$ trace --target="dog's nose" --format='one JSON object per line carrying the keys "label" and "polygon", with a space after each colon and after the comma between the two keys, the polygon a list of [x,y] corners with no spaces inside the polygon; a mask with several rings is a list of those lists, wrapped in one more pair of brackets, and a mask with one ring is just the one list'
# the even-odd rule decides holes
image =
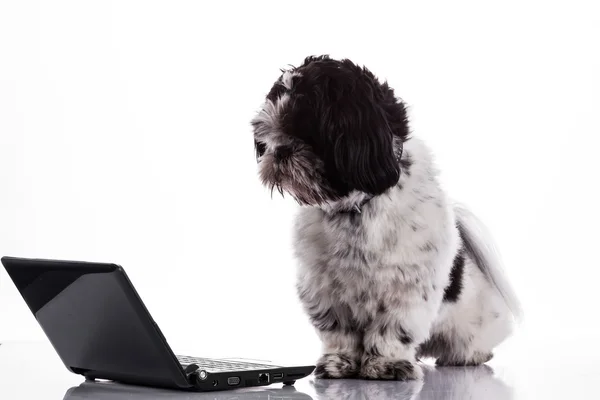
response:
{"label": "dog's nose", "polygon": [[289,146],[280,146],[275,149],[274,154],[275,161],[279,162],[283,161],[291,156],[292,152],[292,148]]}

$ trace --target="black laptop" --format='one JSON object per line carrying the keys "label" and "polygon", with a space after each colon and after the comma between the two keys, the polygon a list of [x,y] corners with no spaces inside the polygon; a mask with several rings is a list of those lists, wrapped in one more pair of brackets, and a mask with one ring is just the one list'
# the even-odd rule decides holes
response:
{"label": "black laptop", "polygon": [[132,384],[195,391],[209,391],[268,385],[274,383],[292,385],[295,381],[311,374],[315,366],[282,367],[274,365],[192,357],[175,355],[137,293],[122,267],[114,264],[4,257],[0,260],[22,296],[65,365],[71,372],[82,375],[88,380],[103,379]]}

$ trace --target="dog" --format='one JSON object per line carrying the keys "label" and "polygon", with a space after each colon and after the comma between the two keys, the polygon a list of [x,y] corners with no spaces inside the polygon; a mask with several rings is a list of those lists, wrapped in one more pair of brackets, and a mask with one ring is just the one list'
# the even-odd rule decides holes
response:
{"label": "dog", "polygon": [[500,257],[485,227],[467,208],[451,202],[440,186],[437,169],[427,146],[410,132],[406,107],[387,82],[380,82],[371,71],[346,59],[337,60],[324,55],[307,57],[300,66],[284,70],[267,94],[263,105],[251,122],[260,180],[269,190],[291,195],[301,206],[294,228],[294,253],[299,262],[297,290],[300,300],[323,344],[322,354],[314,371],[317,378],[354,378],[388,380],[412,380],[424,377],[418,360],[425,357],[435,358],[439,366],[476,366],[491,360],[494,348],[514,331],[515,322],[521,315],[520,303],[502,271]]}

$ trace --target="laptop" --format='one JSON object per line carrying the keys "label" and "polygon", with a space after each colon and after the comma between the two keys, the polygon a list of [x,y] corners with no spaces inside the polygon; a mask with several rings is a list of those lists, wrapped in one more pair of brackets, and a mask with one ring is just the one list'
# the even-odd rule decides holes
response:
{"label": "laptop", "polygon": [[101,379],[137,385],[196,391],[210,391],[262,386],[278,383],[293,385],[295,381],[311,374],[316,366],[281,366],[259,363],[175,355],[137,293],[122,267],[116,264],[3,257],[1,261],[15,285],[68,370],[89,380]]}

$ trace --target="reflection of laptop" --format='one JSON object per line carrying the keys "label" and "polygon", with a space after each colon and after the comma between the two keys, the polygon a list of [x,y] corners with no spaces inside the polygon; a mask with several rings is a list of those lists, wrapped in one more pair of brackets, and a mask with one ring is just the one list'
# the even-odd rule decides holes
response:
{"label": "reflection of laptop", "polygon": [[82,400],[86,399],[103,400],[121,400],[125,399],[130,400],[186,400],[312,400],[312,397],[305,393],[299,392],[292,386],[285,386],[281,388],[244,389],[232,391],[200,393],[181,392],[126,385],[110,382],[85,382],[80,385],[69,389],[62,400]]}
{"label": "reflection of laptop", "polygon": [[82,375],[89,379],[106,379],[132,384],[188,390],[207,391],[266,385],[279,382],[290,384],[313,373],[314,366],[281,367],[275,365],[175,356],[157,325],[154,321],[122,268],[113,264],[4,257],[0,260],[65,365],[71,372]]}

